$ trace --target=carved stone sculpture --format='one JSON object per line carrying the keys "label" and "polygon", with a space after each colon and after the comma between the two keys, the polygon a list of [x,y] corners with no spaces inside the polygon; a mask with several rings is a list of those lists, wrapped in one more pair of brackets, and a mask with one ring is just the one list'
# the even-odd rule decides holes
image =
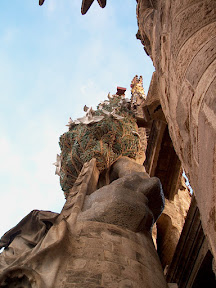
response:
{"label": "carved stone sculpture", "polygon": [[[135,115],[131,108],[131,104],[127,102],[124,95],[118,95],[116,94],[112,96],[108,95],[108,100],[99,104],[95,112],[92,108],[84,107],[86,114],[85,116],[74,121],[69,122],[69,131],[63,134],[60,138],[61,155],[60,156],[61,166],[59,170],[60,178],[60,183],[66,197],[74,184],[78,175],[82,168],[83,164],[93,158],[96,158],[97,167],[101,173],[106,177],[106,174],[112,164],[119,158],[123,156],[127,156],[142,163],[144,154],[139,136]],[[133,106],[135,100],[133,100]]]}
{"label": "carved stone sculpture", "polygon": [[[0,256],[0,287],[35,287],[39,288],[80,287],[153,287],[167,287],[159,260],[151,238],[151,227],[162,211],[164,202],[160,181],[156,178],[150,178],[144,171],[143,166],[124,156],[113,164],[110,170],[110,184],[97,189],[99,176],[99,172],[96,166],[96,159],[92,159],[89,163],[85,164],[68,196],[66,203],[59,215],[54,213],[34,211],[25,218],[1,239],[1,245],[7,247]],[[21,240],[28,249],[16,250],[16,255],[8,254]],[[35,218],[44,223],[35,227]]]}
{"label": "carved stone sculpture", "polygon": [[3,254],[8,260],[10,257],[11,261],[15,258],[22,253],[35,247],[45,236],[48,231],[55,221],[59,214],[48,211],[43,211],[33,210],[14,227],[7,232],[3,236],[0,240],[0,250],[3,246],[6,248]]}
{"label": "carved stone sculpture", "polygon": [[[161,184],[158,178],[150,177],[145,171],[144,166],[139,164],[141,147],[134,110],[130,109],[141,97],[132,97],[131,104],[125,99],[123,94],[108,95],[109,101],[103,101],[95,112],[91,108],[85,107],[86,116],[78,119],[79,123],[70,123],[69,130],[60,137],[61,154],[57,155],[56,168],[56,173],[60,175],[61,184],[66,185],[66,202],[60,214],[44,211],[33,211],[28,215],[15,227],[6,233],[0,241],[0,247],[6,247],[0,255],[0,287],[14,287],[61,288],[86,287],[90,288],[109,287],[134,287],[163,288],[167,287],[160,262],[151,237],[151,228],[160,215],[164,207],[164,199]],[[68,178],[73,180],[68,185]],[[120,89],[125,92],[125,87]]]}

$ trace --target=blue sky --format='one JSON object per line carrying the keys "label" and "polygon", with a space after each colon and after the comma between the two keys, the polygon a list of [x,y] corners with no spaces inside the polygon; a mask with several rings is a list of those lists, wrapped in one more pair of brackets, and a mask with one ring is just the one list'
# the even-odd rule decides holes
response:
{"label": "blue sky", "polygon": [[95,107],[100,101],[105,99],[109,91],[114,95],[117,86],[127,87],[127,96],[130,96],[130,82],[136,74],[143,75],[145,92],[147,92],[151,77],[154,70],[150,58],[146,56],[142,46],[135,36],[137,31],[136,12],[136,0],[109,0],[106,9],[101,9],[98,4],[94,3],[86,15],[82,16],[80,12],[81,0],[46,0],[42,8],[38,4],[38,0],[9,0],[0,2],[0,104],[0,152],[1,156],[0,205],[0,236],[14,226],[27,214],[33,209],[50,210],[59,213],[64,203],[64,198],[59,183],[58,176],[54,176],[55,168],[52,164],[59,152],[58,139],[67,129],[66,125],[69,117],[75,119],[84,115],[83,108],[84,104]]}

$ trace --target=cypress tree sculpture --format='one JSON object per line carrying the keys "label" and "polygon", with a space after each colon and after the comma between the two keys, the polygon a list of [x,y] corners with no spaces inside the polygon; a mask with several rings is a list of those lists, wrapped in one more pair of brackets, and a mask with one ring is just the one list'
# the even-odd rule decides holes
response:
{"label": "cypress tree sculpture", "polygon": [[101,173],[102,172],[109,168],[116,160],[122,156],[126,156],[135,160],[141,156],[143,152],[141,146],[134,112],[131,111],[131,101],[125,98],[124,94],[120,95],[116,94],[111,97],[109,93],[108,99],[98,105],[96,111],[93,111],[92,108],[84,107],[86,114],[85,116],[74,121],[70,118],[68,126],[69,126],[69,131],[60,136],[60,140],[59,144],[61,149],[60,161],[56,164],[60,178],[60,183],[66,198],[69,192],[69,189],[72,188],[81,170],[84,163],[91,160],[92,158],[96,158],[97,167]]}

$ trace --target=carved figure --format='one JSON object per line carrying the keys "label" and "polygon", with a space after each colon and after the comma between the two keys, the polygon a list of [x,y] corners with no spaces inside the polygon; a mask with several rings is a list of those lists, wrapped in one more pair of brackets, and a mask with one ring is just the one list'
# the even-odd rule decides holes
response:
{"label": "carved figure", "polygon": [[46,211],[33,210],[14,227],[4,234],[0,240],[0,249],[5,247],[5,252],[4,250],[3,256],[5,256],[5,260],[7,264],[11,263],[16,257],[25,252],[33,248],[44,238],[48,231],[55,221],[59,214],[54,212]]}
{"label": "carved figure", "polygon": [[[166,284],[157,254],[151,238],[151,227],[163,210],[164,202],[160,181],[156,178],[150,178],[144,171],[144,167],[127,157],[122,157],[111,166],[110,173],[110,184],[97,190],[99,172],[96,166],[96,159],[92,159],[89,163],[85,164],[68,196],[67,200],[60,214],[41,212],[33,212],[21,221],[17,226],[7,233],[1,241],[3,247],[7,247],[0,256],[0,287],[35,287],[39,288],[80,287],[147,287],[154,288],[159,286],[166,288]],[[41,234],[40,225],[35,227],[35,216],[41,218],[48,216],[43,219],[46,227]],[[26,249],[19,249],[20,238]],[[37,239],[32,246],[32,239]],[[15,254],[9,253],[14,249]],[[46,221],[51,222],[48,226]],[[19,235],[15,234],[19,231]]]}
{"label": "carved figure", "polygon": [[76,125],[80,124],[80,122],[77,118],[74,122],[71,117],[69,117],[69,121],[67,125],[65,125],[69,127],[69,131],[70,130]]}
{"label": "carved figure", "polygon": [[89,124],[96,123],[102,120],[103,120],[104,117],[102,116],[95,116],[95,114],[91,106],[89,109],[85,104],[84,110],[86,113],[86,115],[84,117],[76,119],[80,122],[80,123],[88,125]]}
{"label": "carved figure", "polygon": [[5,234],[0,241],[0,247],[6,247],[0,255],[0,287],[11,288],[15,287],[60,288],[86,287],[90,288],[103,287],[132,287],[167,288],[162,269],[151,236],[151,228],[162,212],[164,205],[164,199],[161,185],[159,179],[154,177],[150,178],[146,172],[144,166],[137,163],[140,159],[141,148],[136,120],[134,114],[130,109],[130,105],[122,105],[125,96],[116,94],[100,104],[100,108],[95,111],[85,106],[86,116],[78,119],[78,124],[74,121],[69,121],[69,131],[63,134],[60,138],[61,155],[57,155],[56,168],[56,174],[60,174],[60,182],[66,195],[66,202],[60,214],[44,211],[33,211],[23,219],[20,223]]}
{"label": "carved figure", "polygon": [[59,176],[60,176],[61,162],[61,160],[60,155],[57,154],[56,158],[56,162],[52,164],[57,167],[56,168],[55,174]]}
{"label": "carved figure", "polygon": [[142,111],[142,106],[144,103],[146,99],[146,97],[143,86],[143,79],[141,75],[138,79],[138,75],[136,75],[133,79],[131,83],[131,96],[132,94],[131,101],[131,105],[134,112],[138,116],[142,117],[143,112]]}

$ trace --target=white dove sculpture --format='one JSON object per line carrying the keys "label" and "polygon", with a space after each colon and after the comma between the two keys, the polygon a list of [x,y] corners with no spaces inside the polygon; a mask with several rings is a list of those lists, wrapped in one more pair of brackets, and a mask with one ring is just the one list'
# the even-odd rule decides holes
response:
{"label": "white dove sculpture", "polygon": [[56,158],[56,162],[52,164],[55,166],[56,166],[55,175],[61,176],[60,175],[61,163],[61,159],[60,155],[57,154]]}
{"label": "white dove sculpture", "polygon": [[102,112],[106,115],[110,117],[114,117],[115,119],[120,120],[124,119],[125,118],[115,113],[117,112],[115,107],[113,110],[113,111],[110,112],[104,109],[101,109]]}
{"label": "white dove sculpture", "polygon": [[110,100],[114,97],[112,97],[110,92],[109,92],[107,98],[108,96],[109,101]]}
{"label": "white dove sculpture", "polygon": [[70,116],[69,119],[69,120],[67,125],[65,125],[69,127],[69,129],[75,126],[76,125],[80,124],[80,121],[78,120],[74,120],[74,122]]}
{"label": "white dove sculpture", "polygon": [[125,98],[121,99],[118,105],[120,107],[127,107],[131,102],[132,101],[128,98]]}
{"label": "white dove sculpture", "polygon": [[105,117],[103,116],[93,116],[94,112],[94,111],[91,106],[86,112],[86,115],[84,117],[76,119],[80,122],[80,123],[88,125],[89,124],[95,123],[100,121]]}

